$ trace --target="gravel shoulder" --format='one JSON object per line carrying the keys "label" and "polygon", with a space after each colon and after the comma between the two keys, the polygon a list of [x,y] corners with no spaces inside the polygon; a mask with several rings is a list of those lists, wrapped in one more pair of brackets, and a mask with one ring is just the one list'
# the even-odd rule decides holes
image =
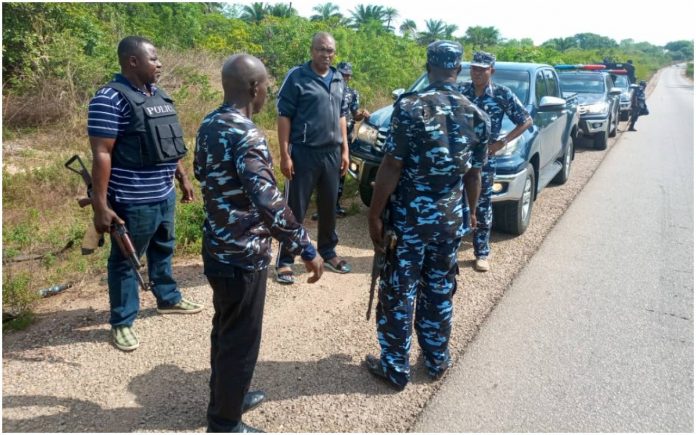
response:
{"label": "gravel shoulder", "polygon": [[[111,345],[108,321],[108,297],[104,278],[44,300],[38,308],[39,321],[26,331],[3,333],[3,377],[2,424],[5,432],[116,432],[205,431],[208,394],[210,322],[213,314],[211,295],[199,258],[175,262],[174,273],[186,296],[207,306],[201,314],[189,316],[158,316],[153,295],[141,294],[141,311],[134,325],[142,345],[132,353],[123,353]],[[327,271],[321,281],[313,285],[302,283],[285,288],[269,279],[261,351],[252,386],[267,391],[268,401],[244,417],[248,424],[273,432],[407,432],[441,382],[430,382],[418,360],[419,350],[415,339],[411,355],[413,366],[412,382],[403,393],[395,393],[372,378],[360,364],[366,353],[379,353],[374,322],[365,320],[372,256],[366,222],[367,209],[362,207],[359,214],[338,220],[339,253],[353,265],[353,272],[344,276]],[[610,142],[607,152],[578,147],[569,180],[564,186],[547,186],[536,200],[530,228],[519,238],[494,232],[492,236],[492,270],[485,274],[474,272],[471,240],[467,237],[459,253],[460,273],[455,303],[451,348],[455,364],[494,306],[616,142],[628,125],[621,122],[618,138]],[[295,270],[301,281],[309,276],[297,265]],[[315,235],[316,223],[309,221],[308,226]]]}

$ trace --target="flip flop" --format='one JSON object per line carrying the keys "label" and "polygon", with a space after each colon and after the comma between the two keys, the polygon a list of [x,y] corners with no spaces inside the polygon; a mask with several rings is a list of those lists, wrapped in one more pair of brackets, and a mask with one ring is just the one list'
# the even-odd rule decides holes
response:
{"label": "flip flop", "polygon": [[276,270],[276,282],[277,282],[284,285],[294,284],[294,277],[293,272],[292,270],[280,271]]}
{"label": "flip flop", "polygon": [[350,265],[344,260],[340,260],[335,266],[329,261],[325,261],[324,264],[325,267],[333,272],[342,274],[349,273],[352,269]]}

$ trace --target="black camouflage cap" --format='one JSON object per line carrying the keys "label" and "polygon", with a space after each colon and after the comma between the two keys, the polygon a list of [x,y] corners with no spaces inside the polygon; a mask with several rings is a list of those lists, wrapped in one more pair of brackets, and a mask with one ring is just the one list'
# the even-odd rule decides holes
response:
{"label": "black camouflage cap", "polygon": [[482,51],[478,51],[474,53],[472,61],[471,66],[486,68],[493,67],[495,64],[496,56],[488,52]]}
{"label": "black camouflage cap", "polygon": [[348,75],[352,75],[353,72],[351,63],[347,62],[340,62],[337,66],[338,71],[344,74]]}
{"label": "black camouflage cap", "polygon": [[427,61],[428,65],[445,69],[453,69],[458,67],[461,63],[461,59],[463,52],[462,46],[458,42],[443,40],[430,43],[427,48]]}

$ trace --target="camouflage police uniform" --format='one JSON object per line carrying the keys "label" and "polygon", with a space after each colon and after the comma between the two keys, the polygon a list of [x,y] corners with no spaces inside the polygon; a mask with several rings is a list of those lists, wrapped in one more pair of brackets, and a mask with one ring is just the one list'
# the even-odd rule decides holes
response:
{"label": "camouflage police uniform", "polygon": [[210,400],[208,408],[208,431],[229,432],[241,421],[245,397],[249,389],[260,347],[263,311],[271,252],[272,237],[281,240],[292,255],[301,255],[303,260],[312,260],[317,254],[307,232],[295,219],[278,188],[272,168],[272,159],[264,136],[254,123],[235,108],[226,103],[205,117],[198,131],[194,161],[195,178],[200,182],[204,205],[203,240],[202,254],[205,274],[213,290],[213,305],[215,309],[211,334],[211,355]]}
{"label": "camouflage police uniform", "polygon": [[[530,117],[529,113],[513,92],[507,87],[490,82],[481,96],[476,96],[475,88],[472,82],[467,82],[461,86],[460,91],[474,104],[489,115],[491,126],[490,143],[497,141],[502,125],[502,121],[505,114],[515,125],[521,125]],[[473,239],[474,253],[476,257],[485,259],[490,253],[490,234],[492,226],[493,213],[492,208],[492,189],[496,172],[495,159],[488,159],[487,163],[483,166],[481,176],[481,191],[476,210],[477,226],[473,233]],[[485,52],[476,52],[471,62],[471,66],[493,67],[495,62],[495,56]]]}
{"label": "camouflage police uniform", "polygon": [[636,131],[635,124],[639,116],[648,114],[645,92],[646,85],[646,81],[640,81],[639,86],[632,85],[634,88],[634,92],[632,98],[632,109],[629,128],[630,131]]}
{"label": "camouflage police uniform", "polygon": [[[390,133],[385,144],[384,152],[403,162],[401,175],[389,206],[392,226],[398,238],[393,269],[381,280],[377,310],[377,335],[381,350],[380,366],[384,374],[394,386],[404,387],[410,378],[409,356],[415,307],[415,329],[429,375],[436,378],[450,366],[448,346],[452,315],[452,295],[456,289],[457,253],[461,239],[468,227],[468,221],[463,221],[463,175],[470,166],[479,168],[485,163],[490,125],[486,115],[460,93],[455,83],[435,82],[421,92],[403,94],[395,104]],[[449,69],[455,68],[460,64],[462,49],[458,43],[439,41],[428,46],[428,65]]]}
{"label": "camouflage police uniform", "polygon": [[[344,113],[346,120],[348,143],[352,143],[355,124],[355,117],[360,107],[359,93],[354,89],[346,85],[344,89],[344,105],[347,109]],[[336,208],[338,215],[345,215],[345,210],[342,209],[340,205],[340,200],[342,196],[345,180],[345,176],[341,176],[339,183],[339,187]],[[337,65],[337,70],[343,74],[352,75],[352,65],[347,62],[342,62]]]}

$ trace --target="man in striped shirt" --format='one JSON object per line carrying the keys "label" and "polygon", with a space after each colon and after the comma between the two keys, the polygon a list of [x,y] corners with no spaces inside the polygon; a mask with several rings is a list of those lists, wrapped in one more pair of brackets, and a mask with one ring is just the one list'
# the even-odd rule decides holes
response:
{"label": "man in striped shirt", "polygon": [[[154,85],[160,74],[161,66],[155,47],[145,38],[130,36],[119,42],[118,51],[121,73],[96,93],[89,106],[88,119],[88,133],[93,155],[92,171],[94,223],[98,233],[109,232],[113,223],[125,223],[139,256],[146,254],[149,278],[156,299],[159,313],[179,313],[190,314],[200,312],[202,307],[183,298],[172,275],[172,260],[175,240],[174,217],[176,196],[173,178],[177,179],[183,192],[183,202],[192,202],[193,188],[185,173],[180,159],[186,151],[181,130],[171,98]],[[125,351],[135,350],[140,344],[132,326],[139,308],[139,285],[127,259],[123,256],[112,238],[111,251],[107,267],[113,342],[116,347]]]}

